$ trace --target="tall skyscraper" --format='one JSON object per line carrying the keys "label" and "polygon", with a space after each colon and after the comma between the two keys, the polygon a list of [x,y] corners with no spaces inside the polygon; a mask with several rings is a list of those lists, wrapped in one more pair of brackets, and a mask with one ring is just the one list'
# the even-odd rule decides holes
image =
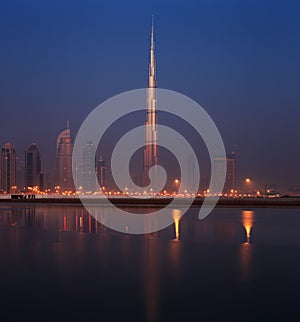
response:
{"label": "tall skyscraper", "polygon": [[96,187],[96,177],[95,175],[96,171],[95,152],[95,148],[92,142],[90,141],[89,140],[83,150],[83,152],[82,167],[81,172],[83,188],[85,192],[89,191],[90,192],[94,192]]}
{"label": "tall skyscraper", "polygon": [[1,191],[8,193],[14,192],[16,185],[16,154],[14,146],[10,143],[6,143],[1,150]]}
{"label": "tall skyscraper", "polygon": [[67,123],[67,129],[63,130],[59,135],[56,142],[56,162],[57,180],[57,184],[60,188],[61,191],[74,191],[74,186],[72,172],[72,161],[73,143],[69,126]]}
{"label": "tall skyscraper", "polygon": [[226,174],[224,186],[223,191],[223,193],[228,194],[232,193],[236,188],[235,162],[236,158],[235,151],[231,153],[226,155],[226,158],[220,158],[222,157],[216,158],[214,160],[214,170],[216,174],[216,177],[220,176],[222,175],[220,175],[224,166],[224,162],[226,165]]}
{"label": "tall skyscraper", "polygon": [[106,185],[105,181],[106,177],[106,173],[105,162],[102,158],[102,156],[100,156],[99,161],[98,159],[96,165],[97,179],[99,184],[101,188],[105,187]]}
{"label": "tall skyscraper", "polygon": [[232,152],[226,155],[226,166],[227,164],[226,179],[224,189],[225,192],[230,193],[235,190],[236,190],[236,166],[235,164],[236,160],[236,156],[235,152]]}
{"label": "tall skyscraper", "polygon": [[21,159],[17,158],[16,173],[16,183],[18,190],[23,191],[25,191],[25,164],[24,160],[19,160]]}
{"label": "tall skyscraper", "polygon": [[144,185],[148,184],[148,177],[149,169],[153,166],[158,164],[158,159],[157,142],[158,138],[157,131],[157,111],[156,88],[156,68],[154,46],[154,28],[153,17],[152,19],[151,40],[150,51],[149,74],[148,80],[147,99],[147,106],[145,128],[145,139],[144,156],[143,173],[143,177],[142,181]]}
{"label": "tall skyscraper", "polygon": [[41,158],[39,150],[37,148],[35,143],[33,143],[25,152],[25,186],[26,188],[31,187],[31,188],[37,186],[40,190],[43,189],[43,176],[41,172]]}

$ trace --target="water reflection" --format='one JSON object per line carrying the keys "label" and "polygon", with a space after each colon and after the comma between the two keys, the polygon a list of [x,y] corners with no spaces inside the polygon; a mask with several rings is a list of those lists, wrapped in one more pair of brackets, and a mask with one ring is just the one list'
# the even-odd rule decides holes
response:
{"label": "water reflection", "polygon": [[173,209],[172,211],[173,221],[174,219],[175,231],[175,240],[178,241],[179,241],[179,232],[180,234],[179,230],[180,226],[179,228],[180,221],[182,214],[182,212],[181,211],[177,209]]}
{"label": "water reflection", "polygon": [[243,211],[242,212],[242,221],[244,228],[246,232],[246,238],[247,238],[245,243],[250,244],[251,242],[251,235],[253,223],[254,213],[254,211],[249,210],[245,210]]}
{"label": "water reflection", "polygon": [[[29,227],[50,231],[63,232],[79,232],[92,234],[96,234],[102,237],[107,237],[107,233],[115,235],[123,235],[110,229],[98,222],[95,218],[85,211],[83,207],[79,206],[29,205],[5,205],[1,205],[0,212],[0,225],[4,226]],[[246,234],[247,242],[250,242],[253,212],[249,211],[243,212],[243,223],[244,229],[237,220],[228,220],[228,210],[223,210],[224,215],[216,218],[212,215],[204,220],[198,220],[197,215],[197,210],[191,209],[188,214],[182,217],[182,213],[180,209],[173,209],[172,214],[174,225],[166,228],[160,231],[147,234],[148,238],[167,240],[184,241],[213,242],[235,242],[242,243],[245,239],[245,230]],[[102,207],[97,210],[97,215],[104,223],[108,221],[112,210],[108,207]],[[147,217],[145,219],[145,227],[150,224],[156,224]]]}
{"label": "water reflection", "polygon": [[[86,301],[86,312],[94,305],[101,314],[120,314],[115,320],[120,321],[133,312],[141,315],[135,320],[154,322],[165,319],[164,313],[170,314],[174,308],[179,308],[169,320],[175,321],[179,310],[185,314],[194,308],[199,312],[199,303],[205,302],[208,293],[213,299],[213,304],[208,311],[210,315],[215,309],[216,303],[222,307],[231,308],[233,302],[235,309],[245,305],[239,317],[250,307],[257,305],[256,298],[263,294],[260,299],[262,303],[266,298],[278,301],[278,294],[287,294],[299,271],[295,245],[300,245],[300,218],[298,209],[267,209],[244,210],[237,208],[218,208],[209,216],[203,220],[198,220],[198,209],[192,209],[183,217],[179,208],[172,211],[174,224],[161,231],[144,235],[131,235],[113,231],[98,222],[81,207],[77,205],[51,205],[7,204],[1,203],[0,208],[0,272],[3,277],[1,287],[9,303],[21,305],[24,301],[29,308],[41,298],[48,303],[55,301],[58,296],[63,304],[68,298],[72,303],[71,308],[79,307],[82,301]],[[272,273],[266,277],[276,286],[283,270],[290,280],[283,292],[275,292],[273,287],[265,297],[266,268],[270,266],[270,259],[277,264],[272,266]],[[110,208],[102,208],[101,213],[104,220],[109,220]],[[291,245],[294,247],[258,247],[262,244]],[[12,290],[12,297],[7,297],[6,290]],[[255,294],[251,285],[261,289]],[[121,309],[116,309],[116,303],[122,303]],[[31,298],[26,295],[33,288]],[[184,316],[179,320],[184,321],[188,318]],[[48,291],[48,296],[40,296]],[[286,265],[287,255],[290,263]],[[43,304],[40,299],[39,306]]]}
{"label": "water reflection", "polygon": [[147,322],[154,322],[159,321],[159,317],[160,289],[160,284],[159,273],[160,269],[158,260],[157,255],[157,250],[155,246],[155,239],[150,238],[146,234],[144,242],[144,285],[145,297],[144,295],[145,303],[145,309],[147,318]]}
{"label": "water reflection", "polygon": [[[30,227],[49,231],[64,232],[79,232],[92,234],[96,234],[102,237],[108,232],[112,235],[124,236],[125,235],[111,230],[97,221],[95,218],[85,211],[83,207],[77,206],[56,206],[34,205],[24,207],[12,205],[4,209],[0,209],[0,225],[5,226]],[[230,220],[225,216],[216,220],[213,216],[203,220],[198,220],[197,215],[197,210],[191,209],[189,213],[182,217],[182,213],[180,209],[172,209],[172,216],[174,224],[162,230],[147,234],[149,238],[166,240],[185,241],[214,242],[243,242],[245,232],[239,222]],[[108,221],[112,210],[108,207],[102,207],[98,209],[97,215],[104,223]],[[145,219],[145,226],[150,224],[155,226],[155,221],[151,220],[147,216]]]}
{"label": "water reflection", "polygon": [[252,265],[253,249],[251,243],[251,237],[254,219],[254,211],[250,210],[244,210],[243,209],[241,218],[242,222],[246,235],[246,239],[244,243],[240,246],[239,254],[240,274],[241,282],[246,283],[250,281],[251,279]]}
{"label": "water reflection", "polygon": [[[231,243],[248,245],[253,244],[300,245],[300,236],[298,233],[300,226],[300,217],[298,209],[267,209],[243,210],[236,208],[218,208],[206,218],[202,220],[198,219],[198,209],[190,209],[183,217],[180,209],[173,209],[171,214],[173,219],[174,224],[160,231],[147,234],[148,238],[186,242],[215,243]],[[54,234],[60,232],[70,232],[91,234],[95,234],[100,238],[106,238],[109,236],[123,236],[127,235],[112,230],[100,223],[82,207],[78,205],[50,205],[8,204],[4,203],[0,205],[0,226],[23,228],[30,227],[36,230],[50,231]],[[110,220],[112,209],[108,207],[99,207],[97,215],[101,217],[101,221],[105,223]],[[150,223],[148,215],[144,222],[145,228]],[[151,225],[155,225],[155,221],[151,221]]]}

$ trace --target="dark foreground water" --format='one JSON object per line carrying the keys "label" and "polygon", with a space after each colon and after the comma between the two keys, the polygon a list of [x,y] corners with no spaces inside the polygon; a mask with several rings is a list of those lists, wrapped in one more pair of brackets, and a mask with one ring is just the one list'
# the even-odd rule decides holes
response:
{"label": "dark foreground water", "polygon": [[163,231],[146,235],[128,235],[115,232],[99,224],[79,206],[12,204],[0,203],[0,316],[9,316],[17,321],[24,321],[26,317],[35,317],[42,321],[50,317],[55,321],[63,320],[134,321],[300,321],[300,209],[271,208],[255,209],[217,208],[207,219],[197,220],[197,210],[192,209],[178,222]]}

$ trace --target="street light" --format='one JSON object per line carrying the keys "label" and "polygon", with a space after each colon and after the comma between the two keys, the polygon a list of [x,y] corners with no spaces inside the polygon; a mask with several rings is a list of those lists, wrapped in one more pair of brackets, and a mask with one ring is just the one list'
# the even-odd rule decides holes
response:
{"label": "street light", "polygon": [[246,189],[247,191],[245,192],[249,195],[251,192],[252,194],[251,188],[253,188],[253,183],[252,179],[248,178],[245,179]]}
{"label": "street light", "polygon": [[177,195],[178,191],[178,185],[180,184],[180,180],[179,179],[175,179],[174,181],[175,189],[177,191],[173,192]]}

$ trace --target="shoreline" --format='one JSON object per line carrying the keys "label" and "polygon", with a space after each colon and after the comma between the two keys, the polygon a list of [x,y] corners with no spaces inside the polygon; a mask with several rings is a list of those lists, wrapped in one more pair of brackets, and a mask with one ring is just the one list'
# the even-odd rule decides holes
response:
{"label": "shoreline", "polygon": [[[280,198],[220,198],[217,203],[217,207],[300,207],[300,197],[282,197]],[[107,200],[114,205],[120,207],[164,207],[171,203],[173,199],[169,198],[142,199],[134,198],[112,198],[106,199],[102,198],[86,198],[85,202],[101,206],[107,206]],[[0,204],[5,203],[18,204],[22,203],[31,204],[48,204],[69,205],[74,204],[79,205],[83,204],[79,198],[37,198],[35,199],[0,199]],[[195,198],[194,200],[181,198],[178,198],[173,201],[174,206],[185,206],[191,204],[191,207],[198,207],[202,205],[204,198]]]}

